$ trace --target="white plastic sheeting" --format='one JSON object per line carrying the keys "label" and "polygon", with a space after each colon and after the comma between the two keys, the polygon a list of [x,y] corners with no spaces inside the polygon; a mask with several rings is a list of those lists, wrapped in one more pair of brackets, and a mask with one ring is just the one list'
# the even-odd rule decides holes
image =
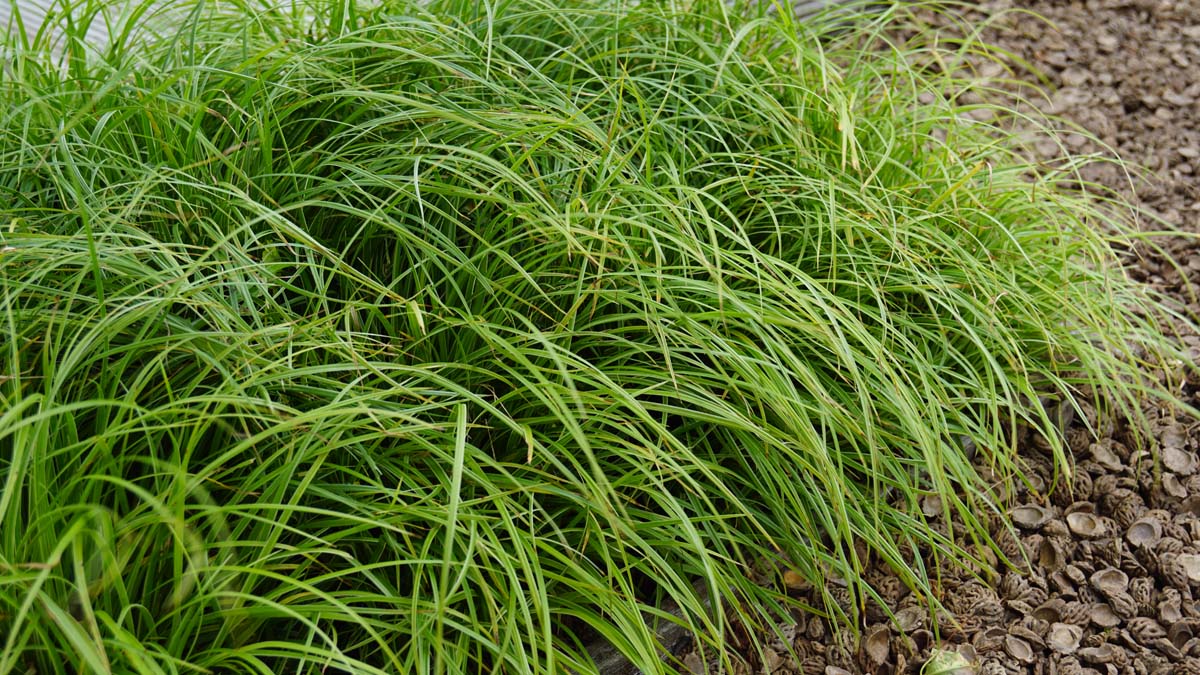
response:
{"label": "white plastic sheeting", "polygon": [[[31,37],[41,27],[48,13],[62,14],[64,2],[71,5],[78,4],[79,0],[0,0],[0,30],[10,32],[18,30],[15,14],[19,13],[26,32]],[[845,4],[856,0],[791,0],[791,6],[797,16],[809,15],[829,5]],[[97,6],[103,7],[102,14],[108,14],[112,23],[117,24],[116,20],[122,12],[131,10],[139,0],[96,0]],[[88,42],[94,47],[101,47],[106,43],[108,35],[104,16],[96,16],[90,23],[86,34]]]}
{"label": "white plastic sheeting", "polygon": [[[9,32],[17,30],[15,15],[18,10],[28,36],[32,36],[41,26],[49,11],[62,12],[62,6],[49,0],[0,0],[0,29]],[[106,40],[107,34],[103,21],[99,20],[91,23],[88,28],[87,35],[88,40],[94,44],[101,44]]]}

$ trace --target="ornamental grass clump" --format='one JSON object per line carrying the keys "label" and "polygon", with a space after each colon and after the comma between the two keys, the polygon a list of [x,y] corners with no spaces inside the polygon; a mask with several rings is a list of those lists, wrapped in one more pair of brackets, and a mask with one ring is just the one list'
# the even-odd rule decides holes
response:
{"label": "ornamental grass clump", "polygon": [[[953,94],[972,85],[878,39],[895,13],[794,21],[788,12],[702,0],[674,5],[607,0],[387,1],[376,7],[175,5],[147,24],[138,7],[111,21],[106,47],[79,39],[102,6],[85,5],[29,39],[10,32],[0,84],[0,353],[0,672],[327,673],[591,672],[590,641],[605,640],[647,673],[665,670],[655,624],[674,620],[714,647],[734,622],[755,625],[795,605],[779,575],[789,569],[821,587],[834,576],[868,597],[859,575],[870,560],[892,567],[931,604],[930,582],[915,552],[973,559],[916,507],[931,494],[984,545],[987,521],[1003,508],[973,466],[1014,481],[1013,430],[1032,426],[1058,444],[1052,403],[1087,386],[1113,411],[1136,413],[1144,397],[1168,397],[1142,379],[1130,345],[1148,358],[1162,351],[1157,301],[1125,278],[1110,245],[1133,236],[1122,222],[1059,187],[1071,172],[1038,170],[999,126],[973,122]],[[853,625],[859,607],[818,606]],[[945,59],[984,48],[965,41]]]}

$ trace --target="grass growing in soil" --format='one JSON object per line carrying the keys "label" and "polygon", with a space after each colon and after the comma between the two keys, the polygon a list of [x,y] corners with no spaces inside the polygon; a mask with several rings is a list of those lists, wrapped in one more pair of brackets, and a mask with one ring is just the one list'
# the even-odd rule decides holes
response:
{"label": "grass growing in soil", "polygon": [[[966,455],[1012,478],[1012,429],[1029,424],[1054,438],[1053,414],[1038,396],[1094,388],[1111,409],[1135,413],[1151,389],[1126,354],[1161,350],[1155,301],[1125,279],[1110,248],[1134,235],[1087,200],[1058,189],[1069,172],[1039,172],[997,128],[964,118],[965,106],[940,94],[969,88],[910,50],[858,49],[892,14],[807,22],[710,0],[675,5],[602,0],[388,1],[377,8],[179,4],[179,23],[152,34],[137,7],[112,20],[112,45],[97,50],[78,39],[99,5],[75,6],[63,38],[9,34],[0,84],[0,353],[0,672],[266,673],[587,672],[593,667],[582,642],[600,634],[647,672],[662,670],[653,622],[677,620],[714,645],[733,621],[755,623],[792,605],[778,574],[792,568],[820,586],[835,575],[868,596],[857,575],[869,557],[891,564],[920,592],[930,585],[913,549],[969,560],[916,506],[930,493],[979,536],[997,507]],[[681,606],[680,620],[655,611],[669,598]]]}

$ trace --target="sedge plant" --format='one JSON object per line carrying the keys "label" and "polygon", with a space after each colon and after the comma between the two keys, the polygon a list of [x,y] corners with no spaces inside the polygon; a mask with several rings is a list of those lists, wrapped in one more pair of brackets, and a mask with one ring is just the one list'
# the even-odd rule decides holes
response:
{"label": "sedge plant", "polygon": [[[591,673],[593,641],[606,641],[644,672],[673,672],[655,628],[676,621],[719,656],[726,630],[797,608],[777,576],[788,569],[821,587],[839,577],[861,600],[865,565],[884,564],[935,605],[918,551],[968,561],[978,554],[928,522],[916,505],[930,494],[980,543],[1003,506],[975,467],[1015,481],[1014,429],[1032,426],[1061,446],[1050,404],[1088,386],[1112,411],[1136,414],[1144,399],[1170,395],[1146,382],[1129,346],[1147,358],[1163,352],[1160,303],[1125,277],[1111,246],[1135,234],[1109,211],[1060,187],[1070,172],[1031,165],[1001,126],[973,121],[953,94],[973,86],[953,68],[934,69],[883,39],[898,11],[795,20],[783,5],[603,0],[444,0],[268,6],[194,1],[106,12],[103,3],[64,4],[42,28],[8,32],[0,88],[0,576],[0,673]],[[854,625],[860,603],[808,607]],[[987,48],[969,39],[938,55],[952,59]],[[105,44],[84,39],[97,16],[109,22]]]}

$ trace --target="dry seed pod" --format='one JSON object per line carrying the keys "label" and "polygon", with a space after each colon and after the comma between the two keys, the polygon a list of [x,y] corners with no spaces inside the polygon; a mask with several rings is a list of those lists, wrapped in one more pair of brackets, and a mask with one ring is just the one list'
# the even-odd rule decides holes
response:
{"label": "dry seed pod", "polygon": [[1149,640],[1145,646],[1148,651],[1161,654],[1172,661],[1177,661],[1183,659],[1183,653],[1177,648],[1165,637],[1158,638]]}
{"label": "dry seed pod", "polygon": [[1062,568],[1068,559],[1068,555],[1063,540],[1057,537],[1042,538],[1034,556],[1039,566],[1044,570],[1052,572]]}
{"label": "dry seed pod", "polygon": [[1111,512],[1112,516],[1120,528],[1125,529],[1144,514],[1147,508],[1141,499],[1134,499],[1130,498],[1117,502]]}
{"label": "dry seed pod", "polygon": [[1183,534],[1180,540],[1189,543],[1195,543],[1200,542],[1200,519],[1194,514],[1186,512],[1177,514],[1172,521],[1173,527]]}
{"label": "dry seed pod", "polygon": [[1038,651],[1046,647],[1044,636],[1048,633],[1050,623],[1036,619],[1027,614],[1008,626],[1009,635],[1020,638],[1028,642]]}
{"label": "dry seed pod", "polygon": [[887,626],[883,625],[875,628],[865,637],[863,648],[865,653],[872,662],[877,665],[881,665],[887,662],[890,654],[890,648],[891,632]]}
{"label": "dry seed pod", "polygon": [[1159,620],[1163,623],[1169,626],[1179,622],[1183,617],[1182,610],[1182,600],[1180,592],[1174,588],[1165,588],[1160,591],[1160,600],[1157,606]]}
{"label": "dry seed pod", "polygon": [[848,631],[839,631],[834,634],[832,643],[826,646],[826,660],[832,665],[836,665],[843,668],[853,668],[854,654],[857,650],[855,637]]}
{"label": "dry seed pod", "polygon": [[1065,602],[1060,615],[1060,622],[1065,623],[1069,623],[1074,625],[1085,626],[1091,621],[1093,612],[1091,603],[1075,602]]}
{"label": "dry seed pod", "polygon": [[1010,571],[1003,576],[997,589],[998,593],[1003,599],[1008,600],[1018,599],[1030,586],[1024,576],[1016,572]]}
{"label": "dry seed pod", "polygon": [[1078,586],[1083,586],[1087,584],[1087,573],[1076,564],[1070,564],[1064,570],[1064,574],[1073,582]]}
{"label": "dry seed pod", "polygon": [[1002,661],[995,659],[989,659],[980,664],[978,675],[1010,675],[1009,669],[1005,667]]}
{"label": "dry seed pod", "polygon": [[824,657],[820,655],[813,655],[804,659],[801,664],[801,671],[803,675],[825,675],[826,663]]}
{"label": "dry seed pod", "polygon": [[1065,516],[1077,512],[1083,512],[1094,513],[1096,509],[1096,506],[1094,502],[1086,500],[1079,500],[1071,503],[1062,509],[1062,514]]}
{"label": "dry seed pod", "polygon": [[1176,559],[1176,564],[1182,567],[1189,581],[1193,583],[1200,583],[1200,555],[1192,553],[1180,553]]}
{"label": "dry seed pod", "polygon": [[[1106,492],[1098,493],[1097,498],[1101,512],[1112,513],[1117,511],[1122,503],[1131,503],[1135,505],[1144,505],[1142,498],[1135,490],[1121,486],[1118,478],[1110,474],[1097,478],[1098,484],[1108,485],[1110,481],[1102,479],[1111,479],[1112,489]],[[1136,483],[1133,487],[1137,488]]]}
{"label": "dry seed pod", "polygon": [[1167,446],[1162,449],[1161,456],[1162,465],[1168,470],[1176,474],[1183,476],[1189,476],[1196,472],[1197,466],[1197,459],[1194,453],[1189,452],[1178,446]]}
{"label": "dry seed pod", "polygon": [[1090,580],[1091,586],[1105,597],[1111,597],[1114,595],[1123,593],[1128,589],[1129,579],[1125,573],[1118,569],[1109,567],[1098,571],[1091,575]]}
{"label": "dry seed pod", "polygon": [[1154,580],[1148,577],[1140,576],[1131,580],[1129,584],[1128,592],[1137,604],[1139,614],[1147,616],[1152,615],[1154,611],[1153,603],[1155,590],[1154,585]]}
{"label": "dry seed pod", "polygon": [[1170,586],[1181,590],[1188,589],[1190,584],[1189,576],[1186,569],[1178,560],[1180,554],[1174,553],[1161,554],[1159,561],[1159,572],[1161,577],[1166,584]]}
{"label": "dry seed pod", "polygon": [[1007,560],[1015,562],[1021,557],[1021,542],[1006,528],[1000,530],[993,535],[996,544],[1000,551]]}
{"label": "dry seed pod", "polygon": [[1005,616],[1005,609],[1003,604],[999,600],[993,599],[982,599],[971,606],[970,615],[974,617],[979,625],[984,625],[1002,622]]}
{"label": "dry seed pod", "polygon": [[1167,637],[1177,648],[1182,649],[1190,642],[1200,637],[1200,621],[1193,619],[1185,619],[1173,623],[1167,630]]}
{"label": "dry seed pod", "polygon": [[1137,562],[1150,574],[1160,574],[1160,554],[1152,547],[1135,548],[1132,554]]}
{"label": "dry seed pod", "polygon": [[955,648],[959,655],[961,655],[968,663],[973,664],[977,663],[979,659],[976,651],[971,643],[961,643]]}
{"label": "dry seed pod", "polygon": [[[1044,538],[1041,534],[1034,533],[1025,535],[1021,539],[1021,544],[1024,549],[1024,555],[1032,559],[1036,560],[1039,548]],[[1019,559],[1014,562],[1021,563]],[[1026,569],[1022,571],[1030,572]]]}
{"label": "dry seed pod", "polygon": [[1066,656],[1057,661],[1057,671],[1058,675],[1085,675],[1085,670],[1076,658],[1072,656]]}
{"label": "dry seed pod", "polygon": [[816,642],[823,642],[826,634],[826,628],[824,620],[810,620],[806,628],[806,633],[809,638]]}
{"label": "dry seed pod", "polygon": [[1156,518],[1142,517],[1132,523],[1126,531],[1126,540],[1135,547],[1151,547],[1158,543],[1162,536],[1162,523]]}
{"label": "dry seed pod", "polygon": [[1076,591],[1076,585],[1066,574],[1062,569],[1051,574],[1049,578],[1050,584],[1056,594],[1070,596],[1074,596]]}
{"label": "dry seed pod", "polygon": [[1168,554],[1177,554],[1182,552],[1184,548],[1183,542],[1179,539],[1164,535],[1155,546],[1155,550],[1160,556],[1164,556]]}
{"label": "dry seed pod", "polygon": [[926,496],[921,500],[920,507],[923,514],[927,517],[931,518],[943,515],[944,509],[940,496],[935,494]]}
{"label": "dry seed pod", "polygon": [[1067,524],[1071,531],[1075,535],[1085,539],[1094,539],[1103,536],[1107,530],[1103,522],[1099,517],[1092,513],[1076,512],[1067,516]]}
{"label": "dry seed pod", "polygon": [[1023,639],[1012,635],[1007,635],[1004,641],[1004,649],[1006,653],[1019,663],[1026,664],[1032,664],[1036,660],[1036,656],[1030,643]]}
{"label": "dry seed pod", "polygon": [[1132,578],[1141,577],[1147,577],[1151,575],[1130,548],[1122,546],[1119,553],[1119,559],[1117,567],[1126,573]]}
{"label": "dry seed pod", "polygon": [[994,626],[978,632],[970,641],[977,653],[982,654],[993,652],[999,650],[1003,647],[1003,641],[1007,634],[1004,628],[998,626]]}
{"label": "dry seed pod", "polygon": [[1078,625],[1062,623],[1052,623],[1046,639],[1047,646],[1056,652],[1064,654],[1074,653],[1078,648],[1083,635],[1083,629]]}
{"label": "dry seed pod", "polygon": [[1106,470],[1111,472],[1118,473],[1126,469],[1125,463],[1119,455],[1114,450],[1115,442],[1105,441],[1093,443],[1090,448],[1092,460]]}
{"label": "dry seed pod", "polygon": [[1163,490],[1169,497],[1175,500],[1181,500],[1189,496],[1188,490],[1179,477],[1172,473],[1163,473],[1161,483]]}
{"label": "dry seed pod", "polygon": [[1037,586],[1030,586],[1022,595],[1020,600],[1032,607],[1036,607],[1045,603],[1049,597],[1048,592]]}
{"label": "dry seed pod", "polygon": [[1053,517],[1052,511],[1039,505],[1031,503],[1015,507],[1010,513],[1010,517],[1013,523],[1022,529],[1031,530],[1035,530],[1040,528]]}
{"label": "dry seed pod", "polygon": [[1106,643],[1110,634],[1111,633],[1106,632],[1087,634],[1081,642],[1081,647],[1097,647]]}
{"label": "dry seed pod", "polygon": [[1005,603],[1005,606],[1013,613],[1020,616],[1030,615],[1034,610],[1033,606],[1021,600],[1013,600]]}
{"label": "dry seed pod", "polygon": [[897,629],[904,633],[910,633],[924,627],[927,617],[927,612],[919,606],[911,606],[902,609],[895,613],[895,622]]}
{"label": "dry seed pod", "polygon": [[1071,532],[1066,523],[1061,519],[1055,518],[1047,521],[1043,526],[1041,532],[1046,538],[1061,538],[1065,539],[1071,537]]}
{"label": "dry seed pod", "polygon": [[1092,497],[1101,501],[1101,506],[1107,508],[1104,501],[1111,497],[1116,495],[1119,488],[1119,476],[1100,466],[1100,471],[1094,473],[1093,488],[1093,492]]}
{"label": "dry seed pod", "polygon": [[1056,597],[1046,601],[1035,608],[1031,614],[1035,618],[1052,624],[1060,621],[1063,615],[1064,609],[1067,603],[1062,597]]}
{"label": "dry seed pod", "polygon": [[1148,646],[1150,641],[1167,636],[1167,632],[1158,622],[1151,618],[1138,616],[1131,618],[1127,623],[1126,628],[1133,639],[1139,644],[1144,646]]}
{"label": "dry seed pod", "polygon": [[1084,662],[1096,665],[1102,665],[1114,662],[1116,648],[1109,644],[1105,643],[1098,646],[1092,647],[1085,647],[1078,650],[1077,654]]}
{"label": "dry seed pod", "polygon": [[1089,619],[1094,624],[1102,628],[1111,628],[1115,627],[1121,623],[1121,618],[1117,615],[1109,604],[1105,603],[1093,603],[1090,609]]}
{"label": "dry seed pod", "polygon": [[1070,488],[1070,494],[1075,499],[1089,499],[1092,495],[1093,487],[1093,483],[1091,475],[1080,467],[1074,474],[1071,479]]}
{"label": "dry seed pod", "polygon": [[1136,616],[1138,612],[1138,606],[1136,602],[1129,594],[1124,592],[1115,594],[1108,598],[1108,603],[1114,613],[1123,618],[1128,619]]}
{"label": "dry seed pod", "polygon": [[1092,549],[1097,558],[1096,563],[1105,566],[1116,568],[1120,568],[1123,558],[1123,550],[1124,548],[1120,539],[1106,538],[1088,542],[1092,544]]}

